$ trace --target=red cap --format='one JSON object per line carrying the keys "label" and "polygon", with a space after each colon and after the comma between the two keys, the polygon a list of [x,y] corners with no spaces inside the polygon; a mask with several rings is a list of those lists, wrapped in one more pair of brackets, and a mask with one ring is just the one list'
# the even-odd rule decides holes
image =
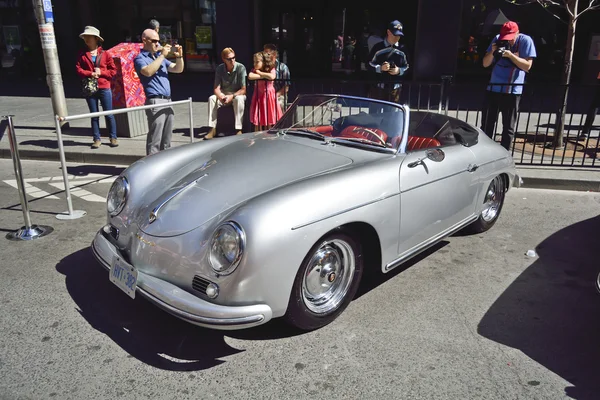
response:
{"label": "red cap", "polygon": [[500,31],[499,39],[497,40],[510,40],[514,39],[519,31],[519,27],[518,27],[517,23],[516,23],[512,21],[507,21],[509,22],[504,23]]}

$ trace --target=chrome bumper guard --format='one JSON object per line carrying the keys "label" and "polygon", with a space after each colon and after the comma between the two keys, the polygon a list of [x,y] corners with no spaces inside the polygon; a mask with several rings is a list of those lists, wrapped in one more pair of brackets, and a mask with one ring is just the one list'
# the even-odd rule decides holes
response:
{"label": "chrome bumper guard", "polygon": [[[232,330],[252,327],[266,323],[272,318],[272,310],[268,305],[262,304],[246,306],[226,306],[214,304],[199,298],[173,284],[144,273],[138,270],[137,288],[135,292],[140,294],[155,305],[175,316],[186,321],[199,326],[223,330]],[[113,243],[106,238],[102,228],[96,235],[92,243],[92,250],[95,257],[102,266],[109,271],[111,267],[111,262],[116,255],[125,259]]]}

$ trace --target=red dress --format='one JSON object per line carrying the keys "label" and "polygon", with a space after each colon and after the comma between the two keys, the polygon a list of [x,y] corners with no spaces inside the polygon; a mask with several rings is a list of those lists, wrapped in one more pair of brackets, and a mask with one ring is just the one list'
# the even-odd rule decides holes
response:
{"label": "red dress", "polygon": [[[276,93],[274,88],[273,81],[262,79],[256,80],[256,82],[250,108],[250,122],[254,125],[258,125],[262,126],[275,124],[282,117],[282,111],[277,101]],[[255,68],[251,70],[255,73]],[[275,72],[274,68],[271,72]]]}

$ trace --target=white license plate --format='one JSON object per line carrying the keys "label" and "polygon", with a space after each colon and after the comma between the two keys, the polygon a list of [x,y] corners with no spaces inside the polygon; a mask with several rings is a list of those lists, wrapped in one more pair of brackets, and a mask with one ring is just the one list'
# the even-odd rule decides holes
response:
{"label": "white license plate", "polygon": [[138,274],[136,269],[134,267],[118,257],[115,257],[109,272],[109,279],[129,296],[134,300],[137,284],[137,278]]}

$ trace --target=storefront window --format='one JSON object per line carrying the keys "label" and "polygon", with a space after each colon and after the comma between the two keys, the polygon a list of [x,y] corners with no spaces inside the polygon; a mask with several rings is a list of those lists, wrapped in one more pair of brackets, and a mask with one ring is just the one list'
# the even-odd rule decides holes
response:
{"label": "storefront window", "polygon": [[18,11],[19,1],[0,1],[0,29],[0,56],[1,66],[3,69],[13,67],[21,51],[21,30],[19,25],[17,25],[19,21]]}
{"label": "storefront window", "polygon": [[192,35],[186,37],[185,45],[187,69],[191,71],[213,71],[219,63],[215,48],[215,40],[214,36],[216,21],[216,11],[215,0],[194,0]]}

